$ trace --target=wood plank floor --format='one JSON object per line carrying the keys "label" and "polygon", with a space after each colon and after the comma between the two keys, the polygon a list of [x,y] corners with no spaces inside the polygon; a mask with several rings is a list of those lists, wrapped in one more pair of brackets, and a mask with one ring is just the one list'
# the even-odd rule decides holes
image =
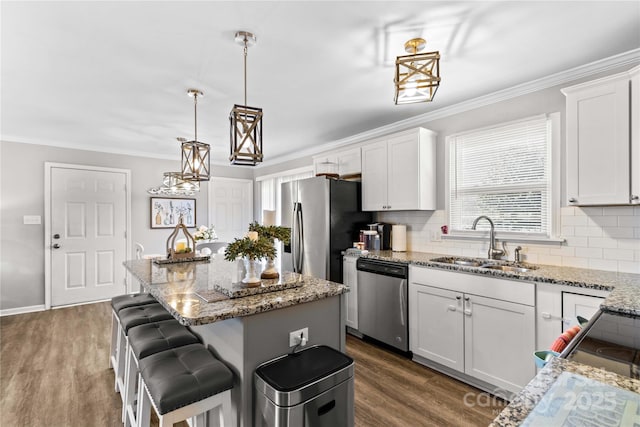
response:
{"label": "wood plank floor", "polygon": [[[115,393],[113,371],[107,367],[110,341],[110,304],[106,302],[0,318],[0,426],[121,426],[120,417],[121,402],[119,394]],[[355,410],[356,426],[486,426],[503,407],[504,403],[496,402],[491,406],[486,405],[488,399],[476,399],[480,391],[415,363],[401,356],[348,336],[346,352],[356,360],[355,389]],[[474,405],[464,405],[466,393],[472,393],[466,401],[482,403]]]}

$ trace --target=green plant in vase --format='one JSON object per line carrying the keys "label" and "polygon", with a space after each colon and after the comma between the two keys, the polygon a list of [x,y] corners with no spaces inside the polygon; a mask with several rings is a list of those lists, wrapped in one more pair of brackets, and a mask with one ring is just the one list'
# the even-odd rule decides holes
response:
{"label": "green plant in vase", "polygon": [[[255,221],[249,225],[249,230],[256,232],[261,236],[265,236],[271,239],[272,244],[275,250],[275,238],[286,244],[290,243],[290,238],[291,232],[290,228],[272,225],[267,226],[265,225],[261,225]],[[267,265],[265,269],[261,274],[261,278],[266,279],[276,279],[280,276],[275,266],[273,256],[267,259]]]}
{"label": "green plant in vase", "polygon": [[241,281],[249,286],[257,286],[261,283],[257,271],[259,268],[259,260],[265,258],[271,258],[275,257],[276,251],[271,238],[264,236],[260,236],[256,231],[250,231],[243,239],[236,239],[225,248],[224,259],[228,261],[234,261],[239,258],[242,258],[245,264],[246,275]]}

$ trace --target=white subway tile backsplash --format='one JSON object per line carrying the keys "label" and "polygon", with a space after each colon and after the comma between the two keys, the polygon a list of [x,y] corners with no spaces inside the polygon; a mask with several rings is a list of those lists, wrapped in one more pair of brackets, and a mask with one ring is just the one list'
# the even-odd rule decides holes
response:
{"label": "white subway tile backsplash", "polygon": [[636,250],[636,251],[640,250],[640,240],[636,239],[617,239],[618,248],[621,249],[629,249]]}
{"label": "white subway tile backsplash", "polygon": [[561,265],[562,259],[562,257],[557,255],[546,255],[542,254],[538,256],[538,260],[537,262],[542,264],[557,265]]}
{"label": "white subway tile backsplash", "polygon": [[[563,245],[531,244],[524,242],[508,243],[509,259],[513,259],[513,249],[517,244],[523,247],[522,254],[525,262],[568,266],[634,273],[640,273],[640,207],[561,207],[560,235],[567,240]],[[433,233],[439,234],[441,225],[448,223],[448,219],[444,210],[414,212],[410,211],[378,213],[376,219],[384,222],[408,224],[407,241],[408,249],[414,251],[439,253],[460,256],[487,257],[488,240],[476,241],[446,239],[439,241],[431,241]]]}
{"label": "white subway tile backsplash", "polygon": [[603,249],[603,258],[624,261],[630,261],[634,260],[634,251],[627,249]]}
{"label": "white subway tile backsplash", "polygon": [[617,271],[618,266],[618,262],[614,260],[594,259],[589,259],[589,268],[593,269],[609,271]]}
{"label": "white subway tile backsplash", "polygon": [[603,210],[603,214],[606,215],[610,215],[615,216],[613,215],[623,216],[634,215],[634,207],[630,206],[621,206],[617,207],[604,207]]}
{"label": "white subway tile backsplash", "polygon": [[566,242],[567,246],[576,247],[586,247],[590,246],[589,241],[593,238],[585,237],[579,237],[573,236],[575,237],[568,237],[566,238]]}
{"label": "white subway tile backsplash", "polygon": [[586,227],[579,226],[581,227],[575,227],[575,235],[578,236],[596,237],[600,237],[603,236],[603,230],[599,227]]}
{"label": "white subway tile backsplash", "polygon": [[635,234],[634,228],[628,227],[604,227],[602,231],[604,236],[607,236],[615,238],[630,238]]}
{"label": "white subway tile backsplash", "polygon": [[567,246],[563,246],[559,248],[553,248],[549,249],[549,254],[552,255],[557,255],[565,257],[574,257],[576,248]]}
{"label": "white subway tile backsplash", "polygon": [[576,248],[575,251],[575,256],[579,257],[588,258],[602,258],[603,256],[603,249],[599,248]]}
{"label": "white subway tile backsplash", "polygon": [[619,216],[617,217],[618,223],[616,224],[620,227],[640,227],[640,217],[632,216]]}
{"label": "white subway tile backsplash", "polygon": [[589,263],[588,259],[584,258],[572,257],[562,257],[562,264],[563,266],[567,266],[579,268],[587,268],[589,267]]}
{"label": "white subway tile backsplash", "polygon": [[[597,216],[593,217],[588,217],[588,225],[591,227],[614,227],[619,225],[618,222],[619,217],[615,216]],[[632,218],[634,217],[629,217]]]}
{"label": "white subway tile backsplash", "polygon": [[620,272],[633,273],[640,274],[640,262],[636,261],[618,261],[618,271]]}
{"label": "white subway tile backsplash", "polygon": [[602,216],[603,214],[603,208],[601,207],[583,207],[581,208],[574,208],[576,209],[576,213],[579,212],[590,217],[598,216]]}
{"label": "white subway tile backsplash", "polygon": [[589,223],[589,218],[585,216],[562,216],[562,225],[565,226],[587,226]]}
{"label": "white subway tile backsplash", "polygon": [[618,242],[616,239],[603,237],[588,237],[588,247],[609,248],[618,248]]}

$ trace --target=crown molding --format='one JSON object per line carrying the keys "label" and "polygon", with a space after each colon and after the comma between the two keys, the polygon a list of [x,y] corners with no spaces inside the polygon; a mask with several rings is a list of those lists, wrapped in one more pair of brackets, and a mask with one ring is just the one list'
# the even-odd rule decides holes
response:
{"label": "crown molding", "polygon": [[443,118],[538,91],[625,66],[631,66],[640,64],[640,48],[616,55],[538,79],[498,91],[491,94],[482,96],[396,122],[311,148],[281,156],[264,163],[257,167],[270,166],[306,156],[310,156],[341,148],[393,133],[422,125],[427,122]]}

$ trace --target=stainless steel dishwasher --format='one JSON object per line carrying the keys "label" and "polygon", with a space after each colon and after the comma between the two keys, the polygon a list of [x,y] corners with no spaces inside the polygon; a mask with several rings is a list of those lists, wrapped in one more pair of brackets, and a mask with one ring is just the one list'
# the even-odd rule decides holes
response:
{"label": "stainless steel dishwasher", "polygon": [[363,258],[359,258],[356,263],[358,284],[358,329],[363,335],[367,336],[405,352],[409,351],[407,302],[408,288],[408,264]]}

